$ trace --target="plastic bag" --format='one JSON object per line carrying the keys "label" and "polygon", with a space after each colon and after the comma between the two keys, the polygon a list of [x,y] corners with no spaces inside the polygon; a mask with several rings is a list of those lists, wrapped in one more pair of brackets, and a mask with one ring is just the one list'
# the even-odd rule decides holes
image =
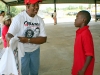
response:
{"label": "plastic bag", "polygon": [[9,47],[3,49],[5,49],[4,55],[3,53],[1,60],[0,61],[0,75],[4,74],[7,75],[13,74],[14,75],[18,75],[17,67],[16,64],[13,52],[11,48]]}
{"label": "plastic bag", "polygon": [[5,51],[5,49],[1,49],[0,52],[0,60],[2,56]]}

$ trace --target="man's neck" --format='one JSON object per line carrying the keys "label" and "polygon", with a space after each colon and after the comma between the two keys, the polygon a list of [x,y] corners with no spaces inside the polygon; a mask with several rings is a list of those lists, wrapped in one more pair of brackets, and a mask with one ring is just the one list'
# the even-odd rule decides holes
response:
{"label": "man's neck", "polygon": [[36,15],[30,14],[27,10],[26,12],[30,17],[34,17]]}

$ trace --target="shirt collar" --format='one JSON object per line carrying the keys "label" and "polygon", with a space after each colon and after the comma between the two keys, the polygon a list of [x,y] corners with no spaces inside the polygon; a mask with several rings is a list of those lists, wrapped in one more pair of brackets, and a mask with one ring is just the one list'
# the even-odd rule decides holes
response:
{"label": "shirt collar", "polygon": [[84,26],[83,28],[79,28],[76,32],[76,33],[80,33],[79,34],[83,32],[85,30],[89,28],[89,26]]}

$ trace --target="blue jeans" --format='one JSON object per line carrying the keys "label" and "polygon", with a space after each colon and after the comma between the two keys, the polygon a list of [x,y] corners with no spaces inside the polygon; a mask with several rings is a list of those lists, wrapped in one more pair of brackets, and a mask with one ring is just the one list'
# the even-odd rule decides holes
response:
{"label": "blue jeans", "polygon": [[38,48],[38,49],[32,52],[25,52],[25,56],[23,58],[22,56],[21,63],[21,71],[22,75],[29,75],[30,72],[30,75],[38,75],[39,68],[40,64],[40,48]]}

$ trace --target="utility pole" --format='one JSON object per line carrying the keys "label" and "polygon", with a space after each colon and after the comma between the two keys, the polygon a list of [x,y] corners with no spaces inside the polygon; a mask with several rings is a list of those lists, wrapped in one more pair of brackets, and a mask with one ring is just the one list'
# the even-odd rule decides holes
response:
{"label": "utility pole", "polygon": [[96,16],[97,14],[97,0],[95,0],[95,22],[97,22]]}

